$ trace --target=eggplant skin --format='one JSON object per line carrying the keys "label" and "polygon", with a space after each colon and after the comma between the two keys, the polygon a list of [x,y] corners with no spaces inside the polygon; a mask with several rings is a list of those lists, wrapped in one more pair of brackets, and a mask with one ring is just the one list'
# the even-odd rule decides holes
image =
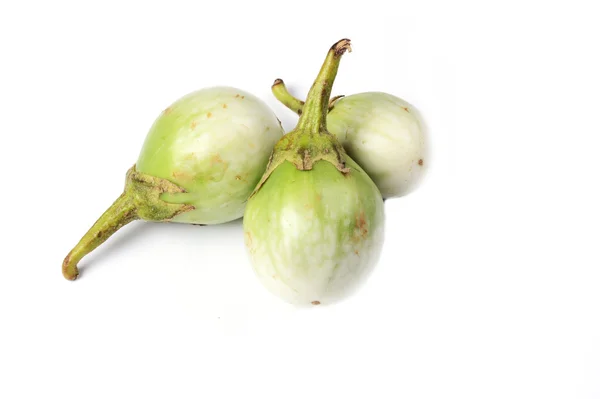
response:
{"label": "eggplant skin", "polygon": [[347,96],[337,100],[327,118],[327,130],[338,138],[346,151],[368,174],[379,188],[384,198],[390,198],[403,196],[415,190],[421,182],[429,162],[425,125],[418,111],[409,103],[390,94],[379,92],[367,92]]}
{"label": "eggplant skin", "polygon": [[377,187],[369,177],[351,158],[347,157],[348,174],[343,174],[328,161],[317,161],[311,170],[305,171],[298,170],[292,163],[285,161],[274,170],[257,193],[249,200],[244,217],[245,243],[255,272],[263,284],[272,292],[286,301],[297,305],[328,304],[345,298],[364,282],[377,262],[382,248],[384,232],[384,209],[382,197]]}
{"label": "eggplant skin", "polygon": [[186,193],[164,194],[160,198],[167,202],[194,205],[194,210],[177,215],[172,222],[211,224],[222,223],[240,218],[243,214],[247,199],[263,174],[273,147],[282,136],[284,132],[279,121],[273,112],[263,101],[251,94],[239,89],[230,87],[212,87],[193,92],[183,97],[164,110],[154,123],[147,136],[135,167],[140,172],[171,181],[184,189]]}

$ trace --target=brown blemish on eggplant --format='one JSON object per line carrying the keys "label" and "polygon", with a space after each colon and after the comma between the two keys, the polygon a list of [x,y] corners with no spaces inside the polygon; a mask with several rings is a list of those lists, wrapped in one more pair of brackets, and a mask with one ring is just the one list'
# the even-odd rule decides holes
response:
{"label": "brown blemish on eggplant", "polygon": [[227,108],[227,104],[224,103],[222,106],[225,110]]}
{"label": "brown blemish on eggplant", "polygon": [[171,107],[166,107],[168,108],[164,109],[163,114],[165,115],[169,115],[167,114],[171,113],[172,109]]}
{"label": "brown blemish on eggplant", "polygon": [[207,118],[211,118],[212,114],[213,113],[209,112],[207,114]]}
{"label": "brown blemish on eggplant", "polygon": [[410,112],[408,107],[400,107],[405,110],[405,111],[410,113]]}
{"label": "brown blemish on eggplant", "polygon": [[314,305],[320,305],[320,301],[316,300],[314,301],[312,301],[311,304]]}
{"label": "brown blemish on eggplant", "polygon": [[212,165],[220,163],[224,163],[223,159],[221,158],[219,154],[215,154],[217,155],[212,156],[210,160],[210,161]]}
{"label": "brown blemish on eggplant", "polygon": [[190,126],[193,130],[197,125],[197,122],[196,121],[192,121],[192,124],[191,122]]}
{"label": "brown blemish on eggplant", "polygon": [[363,237],[364,237],[368,234],[367,223],[364,211],[361,211],[356,217],[356,224],[360,231]]}
{"label": "brown blemish on eggplant", "polygon": [[423,159],[419,159],[418,164],[420,166],[424,165],[423,164]]}
{"label": "brown blemish on eggplant", "polygon": [[359,242],[361,239],[363,240],[367,238],[368,233],[368,229],[367,222],[364,211],[361,210],[358,214],[355,215],[355,233],[352,239],[355,243]]}

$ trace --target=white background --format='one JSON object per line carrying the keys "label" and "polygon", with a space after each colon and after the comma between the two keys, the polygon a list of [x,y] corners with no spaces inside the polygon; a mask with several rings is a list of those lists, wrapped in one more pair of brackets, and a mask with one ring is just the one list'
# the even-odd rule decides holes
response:
{"label": "white background", "polygon": [[[599,27],[593,2],[485,2],[377,1],[359,2],[139,2],[2,2],[0,9],[1,220],[0,319],[0,398],[243,398],[341,398],[351,396],[372,398],[600,398],[600,313],[599,206],[600,94]],[[433,151],[428,178],[414,194],[386,202],[386,241],[380,264],[366,286],[349,300],[335,306],[298,310],[279,301],[258,283],[246,258],[240,221],[213,227],[132,223],[81,262],[82,276],[77,282],[64,281],[60,269],[63,258],[92,223],[121,192],[126,170],[134,163],[146,133],[160,111],[186,93],[206,86],[227,85],[242,88],[266,100],[290,130],[297,119],[270,95],[271,82],[280,76],[299,97],[305,95],[330,45],[344,37],[352,39],[354,51],[343,58],[333,94],[378,90],[390,92],[414,104],[427,119]]]}

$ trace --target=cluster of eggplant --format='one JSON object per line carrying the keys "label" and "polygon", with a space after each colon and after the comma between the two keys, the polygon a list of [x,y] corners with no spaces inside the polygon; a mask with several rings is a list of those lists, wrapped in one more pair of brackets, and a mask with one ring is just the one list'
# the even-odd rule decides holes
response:
{"label": "cluster of eggplant", "polygon": [[384,240],[384,199],[403,196],[416,188],[424,172],[425,141],[423,124],[417,111],[407,102],[390,94],[373,92],[330,98],[342,55],[350,49],[350,40],[342,39],[331,47],[305,101],[293,98],[280,78],[272,86],[274,97],[300,116],[296,128],[285,134],[277,117],[263,101],[247,92],[232,87],[214,87],[190,93],[166,108],[155,121],[148,134],[136,163],[127,173],[124,192],[98,220],[65,258],[62,269],[65,279],[74,280],[78,277],[78,262],[126,224],[135,220],[205,224],[225,223],[242,217],[247,250],[253,268],[262,283],[280,298],[297,305],[313,305],[333,303],[349,295],[364,282],[378,260]]}

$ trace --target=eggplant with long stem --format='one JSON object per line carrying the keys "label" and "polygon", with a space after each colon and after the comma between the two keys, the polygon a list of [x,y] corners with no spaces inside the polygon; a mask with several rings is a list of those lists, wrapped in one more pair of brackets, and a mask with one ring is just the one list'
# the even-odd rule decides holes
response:
{"label": "eggplant with long stem", "polygon": [[264,171],[273,146],[282,136],[283,130],[278,119],[263,101],[244,91],[229,87],[214,87],[193,92],[178,100],[164,110],[151,127],[136,163],[127,173],[124,191],[108,210],[104,213],[65,258],[61,269],[66,279],[75,280],[79,274],[78,264],[81,259],[104,242],[119,229],[137,219],[158,222],[173,222],[197,224],[217,224],[240,218],[243,214],[247,199]]}
{"label": "eggplant with long stem", "polygon": [[244,215],[245,242],[253,268],[260,280],[269,290],[288,302],[301,305],[332,303],[349,295],[367,278],[376,263],[382,247],[384,227],[384,206],[381,194],[369,176],[346,152],[337,138],[328,132],[327,125],[328,102],[342,55],[350,49],[350,41],[344,38],[332,46],[303,106],[302,113],[295,129],[281,138],[275,146],[267,169],[249,200]]}
{"label": "eggplant with long stem", "polygon": [[[379,92],[366,92],[345,96],[336,96],[329,101],[327,124],[329,132],[336,136],[350,156],[369,174],[380,190],[384,199],[403,196],[415,190],[422,181],[429,162],[425,125],[419,112],[414,106],[402,99],[387,93]],[[277,79],[272,86],[273,95],[288,108],[301,116],[305,106],[304,102],[290,94],[282,79]]]}

